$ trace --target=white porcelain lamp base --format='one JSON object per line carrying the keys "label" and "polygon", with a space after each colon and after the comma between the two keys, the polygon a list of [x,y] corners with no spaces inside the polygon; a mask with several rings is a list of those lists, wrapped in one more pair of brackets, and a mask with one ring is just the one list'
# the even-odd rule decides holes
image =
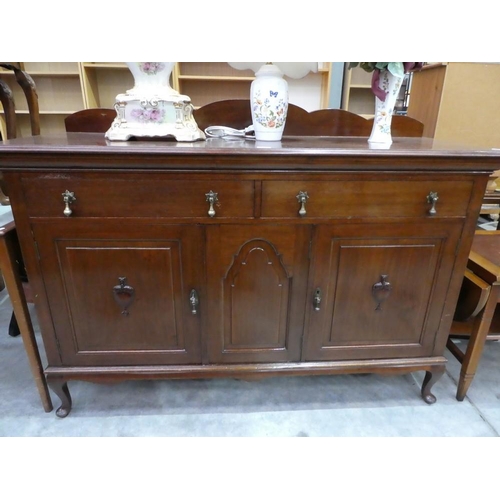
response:
{"label": "white porcelain lamp base", "polygon": [[171,62],[127,62],[128,66],[133,75],[135,84],[133,88],[116,97],[115,106],[117,116],[105,136],[108,140],[124,141],[134,137],[171,137],[178,141],[192,142],[205,139],[205,134],[199,129],[193,116],[193,107],[188,96],[180,94],[170,86],[170,76],[175,64]]}
{"label": "white porcelain lamp base", "polygon": [[198,127],[192,115],[193,107],[188,96],[178,95],[162,97],[139,98],[135,95],[127,94],[119,94],[116,99],[115,108],[117,112],[117,116],[104,136],[110,140],[124,141],[136,137],[166,137],[170,136],[181,142],[191,142],[205,139],[205,135]]}

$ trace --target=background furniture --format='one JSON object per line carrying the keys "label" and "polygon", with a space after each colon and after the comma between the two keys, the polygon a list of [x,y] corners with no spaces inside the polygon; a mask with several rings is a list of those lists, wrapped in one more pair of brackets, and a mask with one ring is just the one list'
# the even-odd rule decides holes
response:
{"label": "background furniture", "polygon": [[[24,71],[28,73],[35,83],[38,97],[40,126],[44,135],[56,134],[64,131],[63,119],[66,115],[84,108],[83,97],[78,63],[37,62],[25,63],[13,63]],[[16,77],[13,71],[0,67],[0,79],[6,82],[12,90],[16,106],[17,137],[26,137],[32,134],[30,122],[31,115],[23,93],[23,89],[16,83]],[[6,137],[5,115],[0,112],[0,133],[2,137]]]}
{"label": "background furniture", "polygon": [[[0,63],[0,70],[12,71],[17,83],[22,90],[26,101],[31,131],[31,135],[40,135],[40,122],[38,98],[36,87],[34,82],[30,75],[15,65],[4,63]],[[0,73],[0,101],[3,107],[6,127],[1,136],[6,139],[11,139],[17,137],[17,128],[16,109],[14,93],[8,83],[1,78],[6,76]]]}
{"label": "background furniture", "polygon": [[110,127],[117,114],[114,108],[93,108],[79,111],[67,116],[64,121],[66,132],[84,132],[105,133]]}
{"label": "background furniture", "polygon": [[[47,62],[21,62],[16,64],[31,75],[36,83],[39,99],[41,124],[44,135],[56,135],[65,132],[64,118],[78,110],[93,108],[112,108],[117,95],[132,87],[134,83],[132,75],[124,62],[65,62],[61,63]],[[173,88],[190,96],[194,106],[199,107],[213,101],[231,98],[249,99],[250,85],[255,75],[234,69],[224,62],[178,62],[175,67],[172,76]],[[311,95],[315,96],[314,102],[318,108],[328,106],[329,87],[332,69],[331,63],[319,63],[322,69],[316,74],[310,74],[300,81],[289,80],[290,96],[298,96],[297,104],[301,106],[303,100],[310,100]],[[17,136],[21,137],[30,135],[28,110],[19,97],[20,89],[16,89],[14,72],[0,67],[0,78],[14,90],[14,98],[17,103]],[[5,137],[6,131],[5,116],[0,110],[0,134]]]}
{"label": "background furniture", "polygon": [[[348,70],[349,63],[344,63],[344,71],[341,108],[347,111],[360,115],[365,118],[373,118],[375,109],[375,97],[371,89],[371,82],[373,73],[365,71],[359,66]],[[409,73],[404,76],[396,103],[394,112],[397,116],[399,112],[406,114],[406,110],[409,98],[412,73]]]}
{"label": "background furniture", "polygon": [[[13,83],[19,86],[24,94],[22,101],[27,102],[28,113],[30,123],[31,135],[35,136],[40,134],[40,120],[37,90],[33,80],[29,74],[15,65],[4,63],[0,63],[0,67],[13,72],[16,81]],[[6,139],[14,139],[17,135],[16,103],[14,99],[14,94],[9,85],[2,81],[0,75],[0,100],[3,104],[7,127],[5,132],[6,134]],[[21,253],[17,252],[17,257],[15,273],[23,283],[24,291],[24,300],[31,303],[33,302],[31,292],[23,262]],[[10,205],[10,201],[7,189],[0,172],[0,202],[2,206],[6,206]],[[9,335],[13,336],[17,336],[21,333],[19,327],[16,315],[14,310],[11,316],[9,327]],[[9,227],[13,235],[11,238],[16,238],[13,223]]]}
{"label": "background furniture", "polygon": [[229,376],[323,374],[375,372],[393,374],[425,370],[422,396],[428,404],[436,400],[430,389],[445,371],[444,351],[488,175],[499,166],[500,155],[494,152],[452,151],[420,139],[400,139],[388,150],[370,150],[365,138],[289,138],[276,147],[261,147],[252,141],[202,141],[182,146],[165,140],[108,144],[100,134],[70,134],[59,141],[26,138],[0,145],[0,167],[8,183],[26,265],[37,299],[37,310],[49,364],[45,371],[50,386],[63,402],[56,413],[63,418],[72,410],[67,382],[76,379],[99,382],[169,377],[188,378]]}
{"label": "background furniture", "polygon": [[424,136],[482,148],[500,147],[500,99],[498,91],[498,83],[500,79],[500,64],[490,63],[475,63],[450,62],[428,65],[420,70],[413,72],[411,88],[411,95],[408,108],[408,115],[424,123]]}
{"label": "background furniture", "polygon": [[[345,136],[366,137],[370,135],[373,125],[373,119],[366,119],[361,116],[340,109],[327,109],[310,112],[290,103],[284,132],[284,136]],[[194,111],[193,115],[200,129],[204,130],[207,126],[220,125],[228,126],[240,130],[252,124],[250,101],[243,99],[237,100],[225,100],[212,103]],[[422,137],[423,124],[414,119],[404,116],[394,116],[392,124],[392,135],[396,137]]]}
{"label": "background furniture", "polygon": [[11,209],[1,208],[0,213],[0,268],[13,306],[14,312],[32,373],[45,411],[50,412],[53,408],[45,377],[33,328],[20,275],[22,268],[20,264],[20,250]]}
{"label": "background furniture", "polygon": [[[367,119],[343,110],[333,109],[320,110],[309,112],[293,104],[289,104],[288,115],[284,133],[285,136],[353,136],[366,137],[370,135],[373,124],[373,119]],[[252,124],[250,108],[250,101],[246,99],[218,101],[194,110],[193,115],[201,131],[212,125],[222,125],[241,130]],[[94,108],[73,113],[65,118],[65,127],[67,132],[95,132],[106,133],[116,115],[116,110],[109,108]],[[422,137],[423,124],[414,119],[404,116],[393,116],[393,137]]]}
{"label": "background furniture", "polygon": [[[462,365],[457,392],[457,400],[462,401],[465,397],[476,372],[484,346],[486,340],[500,340],[500,308],[498,308],[500,279],[500,232],[479,230],[475,234],[467,266],[467,271],[461,291],[447,347]],[[465,338],[469,339],[465,353],[453,342],[452,338]]]}

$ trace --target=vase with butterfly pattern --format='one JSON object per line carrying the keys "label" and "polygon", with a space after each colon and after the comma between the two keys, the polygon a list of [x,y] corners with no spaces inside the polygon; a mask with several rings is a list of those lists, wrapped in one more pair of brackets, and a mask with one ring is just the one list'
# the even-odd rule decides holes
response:
{"label": "vase with butterfly pattern", "polygon": [[283,77],[283,72],[275,65],[271,63],[267,63],[260,68],[256,73],[256,77],[251,86],[250,94],[252,118],[256,140],[261,141],[280,141],[284,131],[288,108],[288,83]]}

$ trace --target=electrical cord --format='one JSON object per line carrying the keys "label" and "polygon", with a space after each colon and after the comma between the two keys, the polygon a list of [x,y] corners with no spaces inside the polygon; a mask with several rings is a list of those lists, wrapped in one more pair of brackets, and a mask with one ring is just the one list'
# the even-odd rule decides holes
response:
{"label": "electrical cord", "polygon": [[207,136],[211,138],[220,138],[228,140],[241,139],[246,139],[255,140],[254,129],[253,124],[244,129],[240,130],[229,127],[223,126],[211,126],[207,127],[204,131]]}

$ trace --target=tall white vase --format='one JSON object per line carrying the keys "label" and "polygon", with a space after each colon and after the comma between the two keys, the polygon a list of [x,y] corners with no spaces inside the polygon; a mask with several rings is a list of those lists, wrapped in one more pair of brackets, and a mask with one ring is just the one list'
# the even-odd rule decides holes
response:
{"label": "tall white vase", "polygon": [[269,63],[262,66],[256,73],[256,78],[252,83],[250,93],[252,118],[255,134],[256,141],[280,141],[282,137],[286,120],[288,108],[288,84],[283,77],[283,72],[274,64]]}
{"label": "tall white vase", "polygon": [[368,142],[371,144],[392,145],[391,125],[393,113],[397,98],[402,84],[403,78],[394,75],[387,70],[380,71],[380,88],[388,93],[384,102],[375,96],[375,113],[373,127]]}

